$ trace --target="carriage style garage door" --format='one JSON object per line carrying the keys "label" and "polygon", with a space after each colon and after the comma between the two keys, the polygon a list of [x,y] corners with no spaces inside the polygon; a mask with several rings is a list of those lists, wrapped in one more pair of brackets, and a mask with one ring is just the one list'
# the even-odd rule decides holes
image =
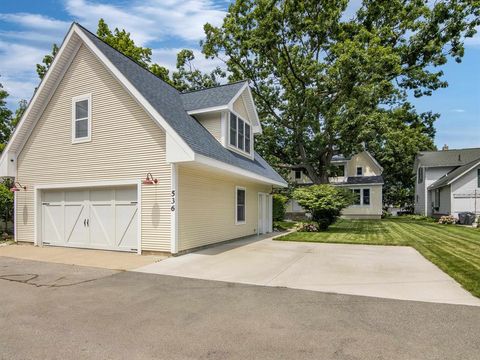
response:
{"label": "carriage style garage door", "polygon": [[59,190],[46,190],[42,192],[42,243],[48,245],[128,251],[136,251],[138,246],[137,219],[137,187],[117,187],[115,188],[77,189]]}

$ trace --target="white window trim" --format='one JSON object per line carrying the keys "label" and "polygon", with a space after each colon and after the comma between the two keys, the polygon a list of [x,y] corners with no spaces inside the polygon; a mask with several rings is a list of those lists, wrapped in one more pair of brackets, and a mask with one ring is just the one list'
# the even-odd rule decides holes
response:
{"label": "white window trim", "polygon": [[[254,142],[253,133],[253,128],[251,122],[247,120],[236,112],[232,110],[230,110],[230,111],[227,115],[227,147],[232,150],[243,155],[253,159]],[[230,140],[231,139],[230,134],[230,120],[231,118],[230,113],[234,114],[237,118],[237,146],[238,144],[238,118],[245,122],[244,123],[249,125],[250,127],[250,153],[247,152],[235,146],[231,145]]]}
{"label": "white window trim", "polygon": [[[91,137],[92,125],[91,127],[92,119],[92,94],[91,93],[87,94],[81,95],[72,98],[72,118],[71,122],[72,128],[71,135],[72,133],[72,144],[82,143],[91,141]],[[88,100],[88,137],[76,138],[75,134],[76,117],[75,108],[76,103],[80,101],[85,101],[83,100]]]}
{"label": "white window trim", "polygon": [[[355,207],[370,207],[372,204],[372,189],[369,187],[366,187],[362,188],[350,188],[350,189],[353,193],[353,190],[360,190],[360,204],[354,204],[350,206]],[[363,191],[367,189],[368,189],[370,193],[369,198],[370,196],[370,203],[368,204],[364,204],[363,201]]]}
{"label": "white window trim", "polygon": [[[235,186],[235,225],[242,225],[246,224],[247,212],[247,195],[246,188],[241,186]],[[246,193],[245,194],[244,215],[245,219],[244,221],[238,221],[238,190],[242,190]]]}

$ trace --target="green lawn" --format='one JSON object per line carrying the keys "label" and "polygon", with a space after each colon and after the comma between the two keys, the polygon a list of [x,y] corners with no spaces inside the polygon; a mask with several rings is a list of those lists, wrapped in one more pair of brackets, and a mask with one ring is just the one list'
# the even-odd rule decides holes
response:
{"label": "green lawn", "polygon": [[407,220],[401,219],[367,220],[340,220],[327,231],[317,233],[295,232],[276,238],[276,240],[285,241],[319,242],[380,245],[402,245],[411,246],[418,250],[421,254],[448,274],[474,295],[480,298],[480,229],[467,228],[453,225],[440,225],[432,222]]}

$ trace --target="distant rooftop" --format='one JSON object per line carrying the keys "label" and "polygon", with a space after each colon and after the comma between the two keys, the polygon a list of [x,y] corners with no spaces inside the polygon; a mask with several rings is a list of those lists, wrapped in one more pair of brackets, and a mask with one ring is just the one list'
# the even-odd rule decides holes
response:
{"label": "distant rooftop", "polygon": [[473,161],[476,159],[480,158],[480,148],[468,148],[464,149],[456,149],[435,151],[421,152],[417,155],[415,162],[415,169],[417,166],[417,164],[427,167],[457,166],[464,165]]}

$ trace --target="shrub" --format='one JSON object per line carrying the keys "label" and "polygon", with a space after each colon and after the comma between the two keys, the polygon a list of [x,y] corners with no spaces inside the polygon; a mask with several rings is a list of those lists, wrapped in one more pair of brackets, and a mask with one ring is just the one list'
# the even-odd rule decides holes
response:
{"label": "shrub", "polygon": [[280,221],[284,220],[286,211],[286,205],[288,201],[287,197],[281,194],[274,194],[273,197],[273,221]]}
{"label": "shrub", "polygon": [[318,232],[319,230],[319,228],[317,224],[313,223],[302,223],[299,228],[298,231],[301,232]]}
{"label": "shrub", "polygon": [[417,221],[424,221],[433,222],[437,221],[433,218],[428,216],[412,214],[410,215],[402,215],[401,218],[404,219],[412,220]]}
{"label": "shrub", "polygon": [[448,216],[444,216],[440,217],[440,218],[438,222],[440,224],[454,224],[456,223],[456,219],[451,215],[446,215]]}
{"label": "shrub", "polygon": [[316,185],[308,187],[302,187],[295,190],[293,195],[299,204],[311,214],[312,220],[318,224],[318,231],[325,231],[330,225],[334,223],[341,214],[341,211],[346,207],[352,204],[354,199],[352,193],[345,189],[326,184]]}

